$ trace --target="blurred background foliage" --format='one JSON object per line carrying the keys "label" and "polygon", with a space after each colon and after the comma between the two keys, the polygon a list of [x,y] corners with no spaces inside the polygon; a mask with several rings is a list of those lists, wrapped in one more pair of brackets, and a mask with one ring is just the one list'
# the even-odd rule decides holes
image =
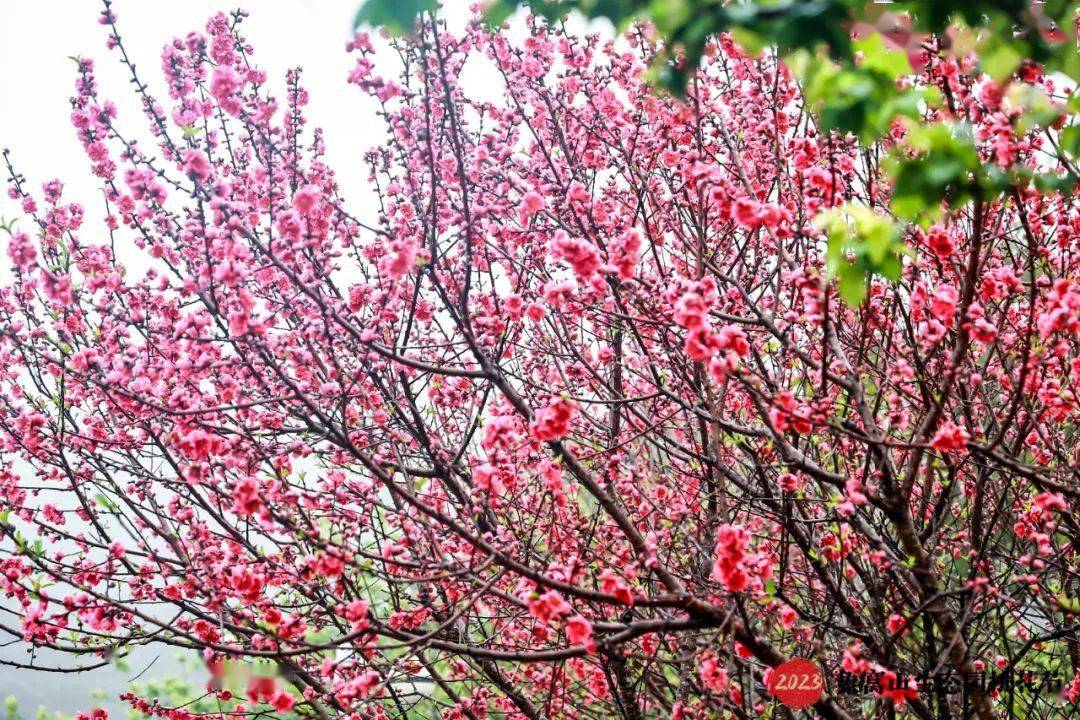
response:
{"label": "blurred background foliage", "polygon": [[[885,166],[893,184],[891,213],[855,207],[843,220],[834,212],[817,223],[828,230],[830,269],[838,280],[842,298],[852,306],[863,302],[869,275],[898,279],[904,223],[930,224],[946,209],[957,209],[972,201],[991,201],[1031,184],[1043,191],[1069,191],[1075,186],[1080,165],[1080,127],[1075,123],[1080,101],[1075,93],[1065,102],[1053,100],[1036,87],[1019,81],[1031,66],[1068,78],[1073,89],[1080,78],[1077,26],[1078,0],[912,0],[887,3],[859,0],[490,0],[485,9],[487,22],[497,28],[521,7],[552,21],[574,11],[588,18],[607,18],[619,31],[636,22],[650,22],[662,47],[651,70],[656,89],[681,96],[692,90],[693,75],[713,38],[727,31],[749,53],[776,52],[799,78],[819,129],[855,136],[862,144],[874,144],[887,135],[897,118],[909,118],[913,129],[891,149]],[[1005,86],[1010,103],[1023,109],[1017,132],[1048,132],[1060,160],[1057,170],[1043,173],[1029,167],[987,168],[980,160],[968,125],[946,120],[921,126],[917,121],[944,102],[937,87],[902,81],[917,71],[924,48],[961,57],[974,52],[988,80]],[[374,25],[398,35],[410,31],[420,13],[438,11],[438,0],[366,0],[356,15],[356,25]],[[868,212],[877,213],[879,221],[870,223]]]}

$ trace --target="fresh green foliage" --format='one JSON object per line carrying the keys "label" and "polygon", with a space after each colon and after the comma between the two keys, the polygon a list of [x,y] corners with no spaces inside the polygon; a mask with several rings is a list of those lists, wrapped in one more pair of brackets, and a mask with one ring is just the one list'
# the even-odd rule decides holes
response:
{"label": "fresh green foliage", "polygon": [[820,214],[815,221],[826,233],[828,244],[826,257],[828,271],[838,279],[839,292],[844,302],[853,307],[860,305],[866,297],[868,276],[875,274],[896,282],[902,272],[902,256],[907,250],[902,241],[900,228],[889,217],[863,205],[848,204]]}
{"label": "fresh green foliage", "polygon": [[942,122],[912,128],[905,144],[895,150],[886,163],[886,167],[893,179],[892,208],[899,217],[910,220],[932,221],[940,217],[943,200],[949,207],[958,207],[981,194],[980,188],[987,181],[968,126]]}
{"label": "fresh green foliage", "polygon": [[355,17],[354,25],[367,24],[384,27],[391,32],[397,34],[405,33],[411,29],[415,18],[422,12],[435,11],[438,7],[438,0],[368,0],[360,8]]}
{"label": "fresh green foliage", "polygon": [[[8,695],[4,701],[4,718],[7,720],[26,720],[20,710],[17,699],[14,695]],[[35,720],[72,720],[71,717],[59,712],[50,713],[45,707],[39,707],[34,717]]]}
{"label": "fresh green foliage", "polygon": [[[650,20],[669,47],[679,49],[686,61],[668,69],[664,77],[670,90],[681,91],[712,36],[730,30],[748,50],[774,47],[782,54],[799,49],[814,51],[821,48],[848,70],[854,65],[852,43],[848,29],[858,22],[872,22],[884,12],[908,12],[913,18],[912,31],[940,33],[952,24],[967,29],[972,42],[978,42],[988,72],[995,77],[1006,77],[1025,56],[1045,64],[1048,68],[1080,79],[1080,65],[1069,20],[1075,16],[1077,0],[1047,0],[1033,13],[1031,0],[911,0],[893,8],[864,0],[763,0],[736,2],[720,0],[490,0],[487,17],[492,24],[502,24],[518,7],[526,6],[538,14],[553,20],[575,9],[590,18],[608,18],[620,29],[637,20]],[[435,9],[437,0],[366,0],[357,16],[357,23],[381,24],[393,32],[404,32],[418,13]]]}
{"label": "fresh green foliage", "polygon": [[807,61],[802,54],[792,59],[795,69],[803,79],[807,98],[816,114],[819,125],[823,129],[859,135],[863,140],[869,142],[884,134],[896,116],[918,118],[925,104],[938,104],[939,94],[935,88],[921,88],[897,89],[897,78],[913,73],[905,52],[887,49],[880,33],[876,33],[854,44],[863,59],[856,65],[845,67],[821,55]]}
{"label": "fresh green foliage", "polygon": [[[938,88],[914,86],[897,81],[914,73],[904,49],[888,46],[877,24],[880,19],[906,13],[899,32],[910,42],[930,33],[940,35],[959,56],[975,50],[984,73],[1005,85],[1027,58],[1080,82],[1080,59],[1075,31],[1079,0],[1051,0],[1034,4],[1029,0],[912,0],[895,6],[859,0],[491,0],[487,7],[488,22],[499,26],[520,6],[553,20],[575,9],[590,18],[608,18],[621,30],[634,21],[651,21],[665,48],[651,74],[655,84],[673,93],[683,94],[712,37],[729,31],[747,52],[777,51],[802,81],[809,107],[821,129],[854,135],[869,145],[887,134],[897,117],[917,120],[942,102]],[[939,218],[944,208],[955,209],[974,199],[990,199],[1015,184],[1033,182],[1041,191],[1061,190],[1072,185],[1076,175],[1039,175],[1026,170],[983,169],[968,127],[940,122],[922,128],[915,123],[906,143],[891,154],[886,165],[895,183],[891,207],[899,218],[926,224]],[[825,220],[838,234],[830,234],[830,264],[838,277],[844,301],[862,302],[869,273],[892,277],[900,275],[895,231],[886,243],[883,227],[874,226],[874,242],[863,236],[869,219],[860,210],[852,232],[840,234],[842,224],[834,216]],[[382,24],[392,32],[407,31],[418,12],[435,9],[436,0],[366,0],[356,21]],[[1009,103],[1024,110],[1016,125],[1019,132],[1048,127],[1060,118],[1063,110],[1028,84],[1012,84]],[[1073,122],[1060,133],[1062,154],[1075,159],[1080,151],[1080,132]],[[846,252],[854,253],[854,262],[840,261]],[[852,40],[851,28],[860,28],[859,40]],[[1078,112],[1073,101],[1067,112]]]}
{"label": "fresh green foliage", "polygon": [[[886,160],[885,166],[893,182],[891,205],[896,216],[926,226],[940,218],[944,209],[956,209],[974,200],[990,200],[1012,188],[1032,184],[1042,192],[1067,191],[1075,185],[1075,176],[1034,172],[1028,167],[1001,168],[996,165],[982,163],[975,148],[970,127],[961,123],[940,122],[927,125],[914,126],[909,132],[904,143],[895,149]],[[1036,112],[1030,122],[1043,124]],[[1074,135],[1062,133],[1063,142]]]}

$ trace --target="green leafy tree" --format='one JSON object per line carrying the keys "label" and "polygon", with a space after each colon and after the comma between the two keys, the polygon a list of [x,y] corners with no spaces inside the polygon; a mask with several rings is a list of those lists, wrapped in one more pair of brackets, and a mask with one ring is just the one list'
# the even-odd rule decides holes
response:
{"label": "green leafy tree", "polygon": [[[901,42],[929,34],[943,35],[948,29],[963,40],[976,43],[990,74],[1000,78],[1010,74],[1025,57],[1043,64],[1048,70],[1064,72],[1075,80],[1080,76],[1080,60],[1076,51],[1076,0],[1051,0],[1034,4],[1026,0],[916,0],[888,5],[860,0],[781,0],[745,2],[718,0],[491,0],[487,10],[488,21],[498,25],[523,6],[551,20],[575,10],[590,18],[609,18],[619,29],[641,20],[650,21],[679,61],[668,67],[664,79],[669,90],[682,91],[704,53],[710,39],[723,32],[731,32],[747,49],[773,47],[784,55],[800,50],[823,50],[847,72],[870,77],[882,68],[856,64],[855,53],[861,49],[852,41],[851,30],[872,28]],[[408,31],[417,13],[437,10],[438,0],[367,0],[357,13],[357,23],[382,25],[394,32]]]}

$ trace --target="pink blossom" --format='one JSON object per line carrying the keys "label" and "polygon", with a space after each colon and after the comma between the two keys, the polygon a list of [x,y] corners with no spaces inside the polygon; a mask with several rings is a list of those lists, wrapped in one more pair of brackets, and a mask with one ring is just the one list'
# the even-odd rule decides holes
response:
{"label": "pink blossom", "polygon": [[271,702],[278,693],[279,689],[276,682],[273,677],[254,675],[248,680],[247,695],[248,699],[254,702]]}
{"label": "pink blossom", "polygon": [[247,268],[245,264],[233,259],[227,259],[219,264],[215,269],[214,274],[214,280],[228,287],[234,287],[244,280],[248,274]]}
{"label": "pink blossom", "polygon": [[561,439],[567,436],[570,431],[571,424],[577,414],[577,406],[573,401],[560,397],[551,401],[543,408],[536,413],[536,418],[530,426],[530,430],[534,439],[547,442]]}
{"label": "pink blossom", "polygon": [[604,569],[599,576],[601,590],[607,594],[615,596],[618,601],[631,606],[634,601],[632,592],[629,586],[624,579],[608,569]]}
{"label": "pink blossom", "polygon": [[725,325],[716,331],[716,340],[721,350],[730,351],[740,358],[747,356],[750,351],[750,346],[745,333],[741,328],[731,325]]}
{"label": "pink blossom", "polygon": [[702,295],[696,292],[688,292],[680,297],[675,306],[675,320],[681,327],[692,329],[704,326],[708,320],[707,314],[710,304]]}
{"label": "pink blossom", "polygon": [[777,479],[777,483],[781,490],[785,492],[795,492],[801,485],[797,476],[791,473],[784,473]]}
{"label": "pink blossom", "polygon": [[230,334],[237,337],[242,337],[248,333],[250,326],[250,316],[247,310],[242,309],[238,309],[229,314],[229,322],[228,326]]}
{"label": "pink blossom", "polygon": [[529,218],[537,214],[546,207],[546,203],[543,197],[538,192],[530,191],[523,196],[521,204],[522,217]]}
{"label": "pink blossom", "polygon": [[210,163],[206,156],[202,151],[195,149],[190,149],[184,154],[183,172],[192,180],[200,184],[205,183],[210,177],[212,172]]}
{"label": "pink blossom", "polygon": [[1066,512],[1068,508],[1067,504],[1063,496],[1059,493],[1042,492],[1036,497],[1035,504],[1044,510],[1056,510],[1062,512]]}
{"label": "pink blossom", "polygon": [[529,602],[529,609],[531,614],[543,622],[548,622],[562,617],[571,611],[571,607],[556,590],[549,590],[535,599]]}
{"label": "pink blossom", "polygon": [[951,286],[945,286],[940,288],[930,299],[929,304],[931,314],[938,320],[946,326],[951,326],[957,311],[958,294],[955,288]]}
{"label": "pink blossom", "polygon": [[303,215],[309,215],[322,199],[322,189],[315,185],[304,185],[294,194],[292,203],[294,208]]}
{"label": "pink blossom", "polygon": [[[897,280],[873,273],[858,309],[837,293],[836,253],[813,218],[843,203],[887,215],[897,197],[880,160],[903,153],[920,121],[969,127],[971,150],[1018,175],[1072,172],[1052,142],[1071,124],[1067,87],[1026,58],[1009,83],[986,81],[977,51],[958,54],[913,30],[920,18],[902,17],[885,39],[905,38],[924,66],[899,88],[942,88],[950,108],[888,129],[880,140],[827,133],[796,74],[773,55],[751,56],[725,33],[709,44],[686,103],[656,92],[648,69],[662,39],[650,32],[576,34],[561,24],[523,18],[517,31],[429,20],[392,41],[405,63],[386,63],[366,34],[355,35],[342,73],[376,113],[375,144],[358,159],[372,202],[348,198],[298,70],[273,79],[250,46],[259,28],[238,11],[168,41],[152,74],[140,58],[135,101],[114,105],[92,61],[76,59],[70,119],[93,185],[24,182],[42,169],[12,166],[6,194],[16,218],[0,289],[0,586],[19,642],[82,650],[164,639],[157,617],[203,654],[210,700],[234,715],[307,712],[319,702],[340,717],[375,717],[394,704],[395,680],[425,675],[423,648],[459,695],[441,709],[446,716],[509,717],[531,703],[543,717],[618,717],[623,698],[606,665],[627,660],[643,715],[687,719],[738,710],[766,717],[776,704],[744,685],[783,655],[835,648],[846,671],[867,675],[926,656],[926,634],[914,621],[927,572],[951,599],[942,606],[978,648],[1007,658],[1042,631],[1024,619],[1045,617],[1070,554],[1068,485],[1080,374],[1080,217],[1069,193],[1026,182],[975,203],[962,193],[927,231],[904,225],[914,248]],[[836,606],[896,636],[887,658],[826,620]],[[998,511],[989,566],[977,535],[935,516],[975,517],[978,502]],[[1028,133],[1028,109],[1005,91],[1044,93],[1066,117]],[[133,690],[122,697],[135,713],[160,720],[198,720],[192,707],[166,707]],[[290,679],[259,678],[247,697],[233,697],[232,669],[260,670],[286,656]],[[903,520],[912,519],[929,556],[901,568]],[[124,76],[135,53],[107,12],[105,26]],[[920,443],[930,447],[910,492],[895,492]],[[487,65],[500,79],[481,94],[465,78]],[[1016,621],[1002,637],[992,611],[1003,601]],[[680,694],[670,668],[693,674],[690,694]],[[884,688],[878,699],[907,703],[910,688]],[[978,431],[995,447],[968,462]],[[326,638],[340,638],[349,652],[327,653]],[[1038,488],[1015,471],[1036,468]],[[495,657],[499,682],[480,667]]]}
{"label": "pink blossom", "polygon": [[721,349],[722,344],[719,336],[704,325],[700,325],[690,330],[686,338],[684,348],[689,358],[695,361],[704,361],[709,359]]}
{"label": "pink blossom", "polygon": [[620,235],[613,243],[610,255],[611,261],[617,269],[618,277],[624,281],[632,279],[635,275],[637,265],[641,257],[642,245],[641,235],[637,229],[630,229]]}
{"label": "pink blossom", "polygon": [[46,296],[58,306],[63,306],[70,305],[73,301],[71,281],[70,275],[43,271],[42,276],[42,284],[45,290]]}
{"label": "pink blossom", "polygon": [[967,451],[967,444],[971,439],[969,433],[962,428],[950,421],[946,421],[939,428],[931,440],[931,447],[941,453],[963,453]]}
{"label": "pink blossom", "polygon": [[395,252],[389,257],[385,267],[390,278],[397,280],[402,278],[409,274],[415,266],[417,255],[417,248],[413,243],[406,241],[402,241],[392,244]]}
{"label": "pink blossom", "polygon": [[566,621],[566,631],[568,640],[573,644],[585,646],[587,652],[592,653],[596,652],[596,645],[593,635],[593,625],[580,615],[575,615],[570,617]]}
{"label": "pink blossom", "polygon": [[476,488],[491,496],[497,496],[502,495],[505,491],[505,487],[499,476],[499,471],[488,463],[475,468],[473,472],[473,483]]}
{"label": "pink blossom", "polygon": [[727,690],[729,682],[729,676],[726,670],[720,664],[716,658],[710,653],[700,662],[699,675],[703,683],[712,691],[718,693],[722,693]]}
{"label": "pink blossom", "polygon": [[488,420],[486,424],[481,444],[484,449],[489,452],[498,450],[505,451],[512,450],[518,440],[517,425],[513,418],[506,416],[495,416]]}
{"label": "pink blossom", "polygon": [[1074,283],[1068,279],[1059,279],[1054,282],[1052,289],[1047,298],[1047,306],[1045,311],[1038,317],[1037,322],[1040,338],[1045,339],[1056,332],[1064,332],[1075,333],[1080,331],[1080,291],[1074,290]]}
{"label": "pink blossom", "polygon": [[176,444],[178,450],[189,458],[195,460],[205,460],[220,452],[222,448],[222,442],[220,438],[201,428],[192,428],[182,435],[177,435]]}
{"label": "pink blossom", "polygon": [[37,259],[37,251],[35,245],[31,240],[28,235],[22,232],[16,232],[12,234],[8,244],[8,254],[11,259],[14,266],[21,271],[25,271],[35,264]]}
{"label": "pink blossom", "polygon": [[286,713],[293,709],[295,700],[292,695],[283,689],[279,689],[277,693],[272,697],[270,701],[277,713]]}
{"label": "pink blossom", "polygon": [[723,584],[725,588],[731,592],[741,592],[749,586],[749,577],[747,568],[744,562],[747,556],[746,552],[749,546],[749,535],[742,526],[724,523],[718,530],[715,552],[715,559],[712,571],[712,578]]}
{"label": "pink blossom", "polygon": [[600,266],[600,257],[596,247],[587,241],[580,238],[571,238],[563,231],[558,231],[554,234],[551,244],[552,255],[557,259],[563,260],[572,266],[579,279],[587,280],[595,274]]}
{"label": "pink blossom", "polygon": [[238,73],[231,67],[227,65],[218,65],[213,72],[210,83],[210,92],[228,113],[233,115],[238,114],[240,106],[233,95],[242,86],[242,80]]}
{"label": "pink blossom", "polygon": [[759,226],[759,216],[760,204],[752,199],[743,197],[736,200],[733,206],[732,213],[733,218],[739,225],[749,228],[753,228]]}
{"label": "pink blossom", "polygon": [[939,226],[933,226],[927,234],[927,244],[935,255],[942,259],[948,259],[954,253],[956,248],[954,240],[948,232],[943,228]]}
{"label": "pink blossom", "polygon": [[773,407],[769,413],[770,421],[777,431],[784,432],[791,431],[802,434],[808,433],[814,428],[805,409],[801,408],[793,393],[787,390],[783,390],[775,395],[773,399]]}
{"label": "pink blossom", "polygon": [[261,489],[257,480],[251,476],[244,476],[233,486],[232,491],[234,503],[233,509],[238,515],[249,516],[258,513],[262,507],[262,500]]}

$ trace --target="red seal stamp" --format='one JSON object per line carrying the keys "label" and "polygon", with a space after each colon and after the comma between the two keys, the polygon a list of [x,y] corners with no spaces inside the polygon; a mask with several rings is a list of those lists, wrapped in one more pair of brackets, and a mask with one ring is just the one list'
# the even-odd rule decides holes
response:
{"label": "red seal stamp", "polygon": [[804,659],[792,659],[772,669],[767,686],[768,691],[786,706],[794,708],[805,708],[817,702],[823,694],[824,687],[823,676],[819,668],[814,664]]}

